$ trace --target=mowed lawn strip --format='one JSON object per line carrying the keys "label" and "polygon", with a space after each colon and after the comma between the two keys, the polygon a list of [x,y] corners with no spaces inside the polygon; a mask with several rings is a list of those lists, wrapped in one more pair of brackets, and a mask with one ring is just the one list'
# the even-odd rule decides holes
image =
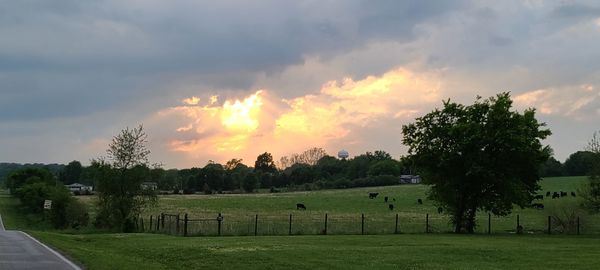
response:
{"label": "mowed lawn strip", "polygon": [[600,259],[599,237],[553,236],[535,236],[433,235],[342,236],[216,237],[201,237],[187,238],[149,234],[71,235],[37,231],[31,233],[45,242],[62,250],[81,261],[89,269],[281,269],[285,268],[298,269],[596,269]]}

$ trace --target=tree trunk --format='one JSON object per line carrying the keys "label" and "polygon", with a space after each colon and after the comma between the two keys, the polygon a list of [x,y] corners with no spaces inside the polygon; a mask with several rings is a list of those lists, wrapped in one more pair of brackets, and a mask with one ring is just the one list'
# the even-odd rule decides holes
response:
{"label": "tree trunk", "polygon": [[474,233],[475,223],[476,209],[472,208],[468,210],[467,216],[466,227],[466,231],[469,233]]}
{"label": "tree trunk", "polygon": [[457,209],[456,213],[454,215],[454,221],[455,229],[455,233],[461,233],[462,231],[463,224],[464,210],[460,209]]}

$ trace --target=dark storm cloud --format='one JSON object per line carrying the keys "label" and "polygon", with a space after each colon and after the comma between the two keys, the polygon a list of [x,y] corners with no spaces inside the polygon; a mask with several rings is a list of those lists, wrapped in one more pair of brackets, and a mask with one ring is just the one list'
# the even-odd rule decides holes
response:
{"label": "dark storm cloud", "polygon": [[[0,4],[0,49],[1,119],[34,119],[84,114],[99,110],[116,108],[123,100],[168,94],[168,89],[150,91],[140,87],[139,78],[145,77],[148,84],[160,84],[166,82],[157,78],[167,74],[193,74],[197,76],[239,72],[270,72],[280,70],[290,64],[300,63],[307,54],[328,57],[365,45],[370,41],[380,39],[406,41],[414,38],[413,28],[418,24],[457,7],[457,2],[451,1],[432,2],[418,1],[345,1],[341,2],[307,1],[62,1],[5,1]],[[253,81],[217,78],[207,83],[218,88],[248,88]]]}

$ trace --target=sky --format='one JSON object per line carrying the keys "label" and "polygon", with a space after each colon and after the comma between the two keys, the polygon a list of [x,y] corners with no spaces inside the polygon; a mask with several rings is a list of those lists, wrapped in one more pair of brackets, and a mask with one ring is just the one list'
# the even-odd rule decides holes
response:
{"label": "sky", "polygon": [[275,159],[319,146],[332,155],[344,148],[351,156],[382,149],[397,158],[408,153],[402,143],[402,126],[442,105],[448,99],[469,105],[477,96],[488,97],[510,91],[517,112],[536,107],[538,117],[554,134],[543,142],[553,148],[557,159],[563,161],[572,153],[584,148],[594,132],[600,127],[600,1],[411,1],[323,0],[291,1],[99,0],[9,1],[0,0],[0,162],[20,162],[67,163],[73,160],[89,163],[90,159],[105,156],[111,138],[125,128],[143,125],[149,140],[150,160],[167,168],[202,167],[209,161],[224,162],[235,157],[252,166],[259,153],[270,152]]}

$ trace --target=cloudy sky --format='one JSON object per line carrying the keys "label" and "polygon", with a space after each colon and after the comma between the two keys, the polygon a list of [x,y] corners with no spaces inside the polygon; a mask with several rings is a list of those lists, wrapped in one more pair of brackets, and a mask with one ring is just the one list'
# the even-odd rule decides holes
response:
{"label": "cloudy sky", "polygon": [[161,162],[168,168],[202,166],[209,160],[222,162],[232,158],[243,158],[246,164],[253,164],[257,155],[266,151],[273,153],[275,159],[313,147],[322,147],[332,154],[344,148],[352,155],[382,149],[397,157],[407,153],[401,142],[401,126],[441,105],[446,98],[470,104],[477,95],[488,97],[504,91],[511,91],[517,111],[535,106],[540,120],[547,123],[553,134],[546,142],[554,148],[557,159],[563,160],[571,153],[583,148],[595,130],[600,130],[600,3],[596,1],[363,1],[357,0],[323,1],[283,1],[103,0],[7,1],[0,1],[0,162],[68,162],[76,159],[88,164],[90,159],[104,155],[111,137],[124,128],[143,124],[149,136],[152,162]]}

